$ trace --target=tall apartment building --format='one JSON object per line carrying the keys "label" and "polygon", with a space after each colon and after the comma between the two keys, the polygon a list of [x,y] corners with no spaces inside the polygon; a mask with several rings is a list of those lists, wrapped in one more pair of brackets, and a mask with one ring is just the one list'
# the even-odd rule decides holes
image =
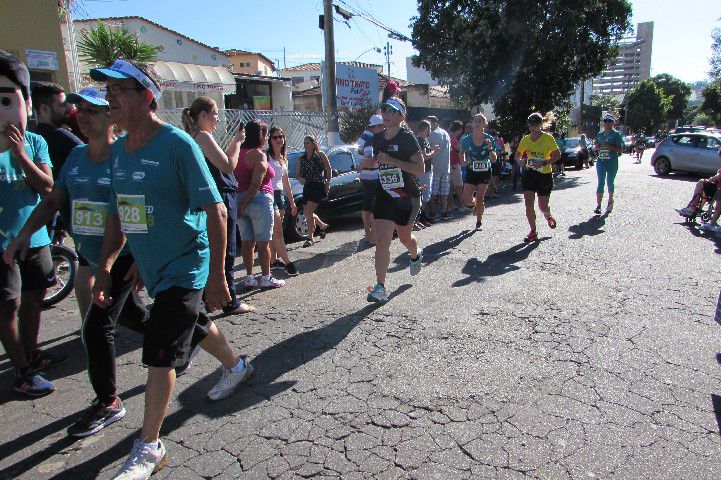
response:
{"label": "tall apartment building", "polygon": [[654,22],[642,22],[637,25],[635,37],[624,38],[619,44],[619,53],[612,64],[607,67],[599,76],[593,79],[593,95],[602,95],[622,96],[641,82],[650,77]]}

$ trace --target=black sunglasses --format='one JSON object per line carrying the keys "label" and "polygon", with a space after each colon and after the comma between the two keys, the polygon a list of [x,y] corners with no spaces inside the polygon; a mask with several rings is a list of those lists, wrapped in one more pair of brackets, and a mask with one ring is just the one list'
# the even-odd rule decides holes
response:
{"label": "black sunglasses", "polygon": [[283,139],[285,138],[283,134],[279,134],[271,136],[271,139]]}

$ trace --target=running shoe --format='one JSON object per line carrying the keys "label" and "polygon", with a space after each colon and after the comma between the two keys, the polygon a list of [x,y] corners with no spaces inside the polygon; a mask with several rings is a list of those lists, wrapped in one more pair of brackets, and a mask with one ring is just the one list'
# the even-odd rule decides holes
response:
{"label": "running shoe", "polygon": [[475,230],[481,230],[482,228],[482,221],[480,220],[478,220],[476,221]]}
{"label": "running shoe", "polygon": [[389,299],[387,295],[385,287],[377,283],[374,288],[368,293],[367,300],[368,302],[381,303],[386,303]]}
{"label": "running shoe", "polygon": [[410,276],[414,276],[421,272],[423,254],[422,250],[418,249],[416,260],[412,259],[410,261]]}
{"label": "running shoe", "polygon": [[175,368],[176,378],[181,376],[187,373],[190,369],[194,358],[196,357],[200,350],[200,346],[196,345],[192,351],[188,360],[185,364]]}
{"label": "running shoe", "polygon": [[593,213],[596,215],[601,215],[601,206],[599,206],[601,205],[597,206]]}
{"label": "running shoe", "polygon": [[242,284],[245,289],[252,289],[256,288],[260,285],[254,275],[246,275],[243,280]]}
{"label": "running shoe", "polygon": [[130,455],[121,468],[112,479],[115,480],[147,480],[155,473],[164,468],[168,460],[167,450],[161,440],[157,441],[157,448],[153,448],[152,444],[142,443],[140,440],[136,439],[133,445]]}
{"label": "running shoe", "polygon": [[415,222],[412,230],[415,231],[419,231],[426,227],[419,223],[421,222]]}
{"label": "running shoe", "polygon": [[536,231],[535,230],[531,230],[528,235],[524,238],[524,242],[527,243],[533,242],[538,240],[538,236]]}
{"label": "running shoe", "polygon": [[246,381],[252,376],[254,369],[252,364],[248,363],[246,357],[242,356],[239,363],[239,367],[242,363],[242,368],[235,367],[231,369],[221,366],[221,378],[218,382],[207,394],[208,399],[213,401],[222,399],[231,395],[237,387]]}
{"label": "running shoe", "polygon": [[285,281],[276,279],[271,275],[267,276],[269,277],[261,276],[259,287],[262,289],[270,289],[283,287],[285,285]]}
{"label": "running shoe", "polygon": [[613,202],[609,202],[606,209],[606,213],[611,213],[613,210]]}
{"label": "running shoe", "polygon": [[721,226],[716,223],[712,222],[708,222],[700,225],[699,228],[700,230],[707,231],[715,233],[721,232]]}
{"label": "running shoe", "polygon": [[34,351],[30,363],[30,368],[31,372],[36,372],[59,365],[66,363],[68,361],[68,357],[63,355],[55,354],[39,349]]}
{"label": "running shoe", "polygon": [[551,216],[547,217],[547,219],[546,217],[549,228],[554,229],[557,227],[557,224],[555,219]]}
{"label": "running shoe", "polygon": [[15,382],[14,389],[19,392],[32,397],[41,397],[52,393],[55,389],[52,383],[38,374],[29,373],[28,374],[16,377]]}
{"label": "running shoe", "polygon": [[93,400],[91,404],[67,430],[68,435],[80,438],[86,437],[96,433],[107,426],[125,417],[126,411],[118,397],[116,397],[112,404],[106,406],[100,402],[97,398]]}
{"label": "running shoe", "polygon": [[686,217],[690,217],[695,216],[696,212],[695,209],[693,209],[687,206],[687,207],[682,208],[680,209],[676,209],[676,210],[681,216]]}
{"label": "running shoe", "polygon": [[279,259],[277,259],[272,262],[271,262],[270,266],[271,270],[285,269],[285,263]]}
{"label": "running shoe", "polygon": [[289,262],[284,266],[286,273],[290,276],[297,276],[299,273],[296,267],[293,263],[294,262]]}

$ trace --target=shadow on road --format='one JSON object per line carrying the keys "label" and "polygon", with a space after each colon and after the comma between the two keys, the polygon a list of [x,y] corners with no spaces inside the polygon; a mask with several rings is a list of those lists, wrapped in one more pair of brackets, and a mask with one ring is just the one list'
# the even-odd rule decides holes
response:
{"label": "shadow on road", "polygon": [[711,394],[711,400],[717,424],[717,428],[719,429],[719,433],[721,436],[721,396],[715,394]]}
{"label": "shadow on road", "polygon": [[[3,457],[12,455],[32,445],[43,441],[48,437],[70,426],[81,412],[79,411],[74,414],[57,420],[34,431],[20,436],[7,443],[0,445]],[[78,440],[69,436],[64,436],[40,451],[0,471],[0,478],[16,478],[34,468],[51,457],[71,447]],[[140,385],[119,394],[120,398],[125,401],[144,392],[144,385]]]}
{"label": "shadow on road", "polygon": [[[423,252],[423,264],[428,265],[451,253],[451,251],[462,243],[466,239],[472,236],[477,231],[466,229],[453,236],[425,246],[420,245]],[[394,259],[393,264],[388,270],[388,272],[396,272],[408,268],[410,256],[407,251]]]}
{"label": "shadow on road", "polygon": [[[322,327],[295,335],[266,349],[252,360],[255,370],[255,375],[244,388],[227,399],[216,402],[209,402],[206,398],[206,393],[218,379],[217,374],[213,374],[183,390],[177,397],[182,408],[166,417],[160,436],[166,436],[198,415],[213,419],[235,414],[284,392],[295,385],[298,381],[293,379],[276,380],[333,349],[362,321],[383,304],[369,304],[358,311],[341,317]],[[90,472],[97,472],[127,455],[137,434],[133,433],[106,451],[51,478],[58,479],[73,479],[82,478]],[[412,287],[409,283],[401,286],[388,297],[390,301]],[[34,456],[46,459],[53,453],[44,451]]]}
{"label": "shadow on road", "polygon": [[594,216],[585,221],[569,227],[569,232],[572,232],[568,239],[580,239],[586,236],[595,236],[606,232],[602,229],[605,224],[605,221],[608,216],[608,212],[599,216]]}
{"label": "shadow on road", "polygon": [[454,287],[462,287],[475,282],[483,282],[488,277],[499,276],[514,271],[519,270],[521,267],[516,264],[526,259],[539,245],[541,241],[547,240],[551,237],[543,237],[536,242],[530,243],[520,243],[506,250],[489,255],[485,261],[481,262],[476,258],[472,258],[468,260],[462,270],[462,272],[467,277],[456,281],[451,285]]}

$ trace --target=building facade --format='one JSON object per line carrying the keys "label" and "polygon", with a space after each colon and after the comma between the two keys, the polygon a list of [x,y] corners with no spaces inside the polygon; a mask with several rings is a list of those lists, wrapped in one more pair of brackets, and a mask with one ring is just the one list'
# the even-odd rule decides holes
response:
{"label": "building facade", "polygon": [[231,69],[233,73],[253,75],[270,76],[277,75],[275,64],[269,59],[262,54],[241,50],[226,50],[222,52],[229,57],[231,65]]}
{"label": "building facade", "polygon": [[654,22],[641,22],[637,26],[635,37],[624,38],[619,44],[619,53],[612,63],[597,77],[593,79],[593,95],[609,95],[617,97],[622,97],[644,80],[650,78],[651,72],[651,62],[653,38]]}
{"label": "building facade", "polygon": [[0,11],[4,12],[0,17],[0,30],[2,34],[0,41],[0,48],[14,54],[28,66],[31,81],[50,81],[60,84],[66,91],[73,91],[68,74],[68,63],[64,54],[63,39],[61,31],[61,21],[57,0],[37,0],[19,3],[15,0],[0,0]]}

